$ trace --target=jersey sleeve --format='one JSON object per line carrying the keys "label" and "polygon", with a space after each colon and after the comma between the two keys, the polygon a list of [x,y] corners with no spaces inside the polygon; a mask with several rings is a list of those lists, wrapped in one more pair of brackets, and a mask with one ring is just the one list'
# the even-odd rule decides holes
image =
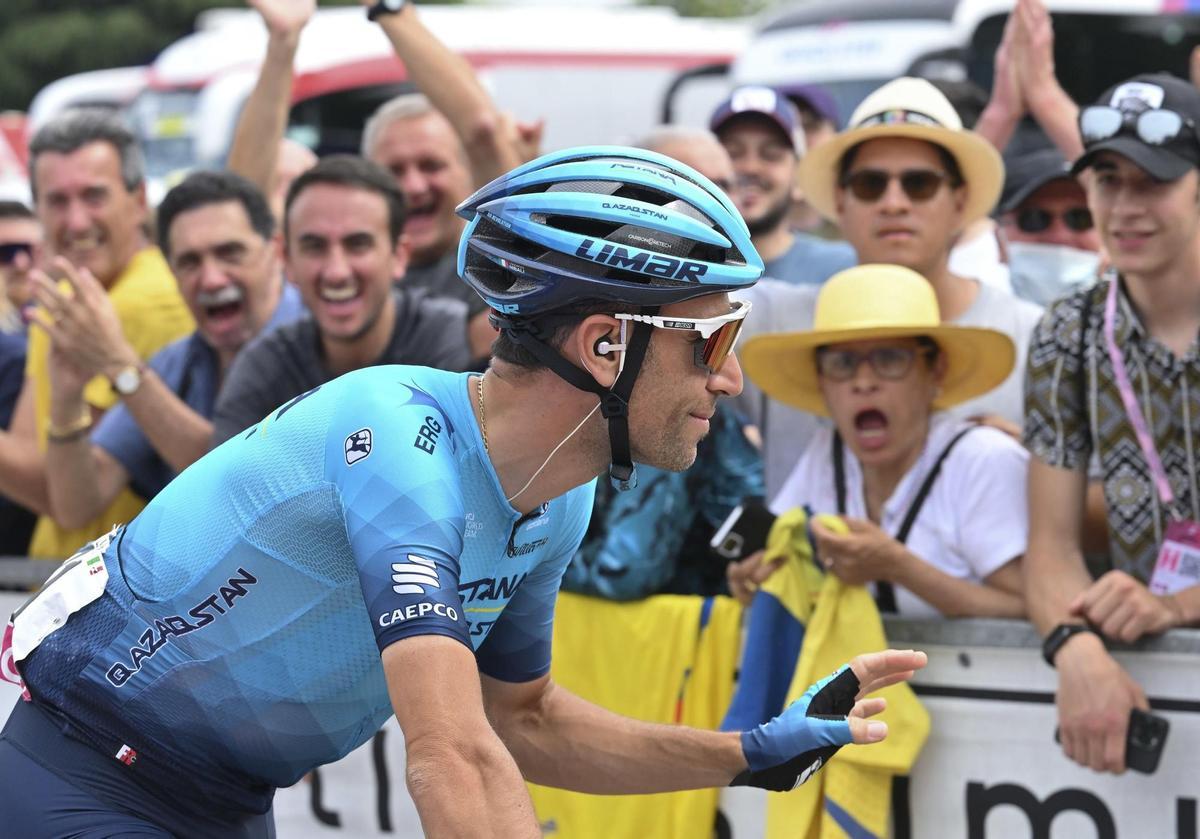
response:
{"label": "jersey sleeve", "polygon": [[[379,650],[408,636],[434,634],[455,638],[472,648],[458,588],[463,541],[464,511],[458,471],[444,412],[428,394],[410,386],[394,385],[383,395],[348,396],[337,409],[328,431],[325,466],[342,499],[348,538]],[[442,437],[439,445],[429,445],[430,437]]]}
{"label": "jersey sleeve", "polygon": [[504,610],[476,655],[479,670],[492,678],[515,683],[531,681],[545,675],[550,669],[555,602],[565,568],[577,551],[587,529],[593,506],[595,486],[594,481],[572,491],[551,504],[562,504],[562,514],[558,529],[555,550],[529,574]]}

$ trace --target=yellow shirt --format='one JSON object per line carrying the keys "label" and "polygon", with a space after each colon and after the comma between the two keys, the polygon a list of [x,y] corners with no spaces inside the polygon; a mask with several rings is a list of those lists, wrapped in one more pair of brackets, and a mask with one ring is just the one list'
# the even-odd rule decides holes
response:
{"label": "yellow shirt", "polygon": [[[137,252],[108,291],[127,339],[142,360],[146,360],[165,345],[195,331],[195,325],[166,262],[159,250],[151,247]],[[111,506],[86,527],[68,530],[61,528],[49,517],[39,517],[29,551],[31,556],[48,558],[66,558],[84,543],[105,533],[116,523],[129,522],[146,503],[127,488],[120,493]],[[30,329],[25,373],[34,385],[36,428],[39,449],[45,451],[50,412],[49,363],[50,341],[44,330]],[[97,376],[85,388],[84,399],[96,409],[107,410],[119,399],[105,376]]]}

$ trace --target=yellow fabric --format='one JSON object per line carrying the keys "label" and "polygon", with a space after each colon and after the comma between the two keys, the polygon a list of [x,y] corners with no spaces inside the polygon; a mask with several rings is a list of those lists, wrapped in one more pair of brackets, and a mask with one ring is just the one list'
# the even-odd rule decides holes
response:
{"label": "yellow fabric", "polygon": [[[563,592],[558,597],[554,627],[552,676],[557,683],[586,699],[615,712],[646,721],[683,724],[705,729],[717,729],[731,698],[738,651],[740,606],[730,598],[715,598],[709,620],[701,632],[700,621],[704,598],[666,594],[631,603],[619,603]],[[545,835],[565,839],[580,839],[710,837],[720,794],[715,789],[640,796],[592,796],[529,784],[529,789]]]}
{"label": "yellow fabric", "polygon": [[[769,796],[767,839],[841,839],[848,836],[828,811],[831,803],[876,837],[887,836],[892,776],[909,772],[929,734],[929,715],[906,683],[877,692],[888,701],[888,708],[877,718],[889,723],[889,737],[883,742],[867,746],[847,745],[812,779],[791,793]],[[862,586],[846,586],[832,574],[822,574],[812,561],[805,510],[795,509],[778,518],[768,540],[768,556],[785,552],[788,560],[763,585],[763,590],[779,599],[806,627],[801,653],[786,702],[790,703],[801,696],[809,686],[861,653],[885,649],[887,645],[879,612],[869,592]],[[821,523],[844,533],[845,524],[836,516],[820,515]]]}
{"label": "yellow fabric", "polygon": [[[140,358],[146,360],[164,346],[193,332],[195,324],[166,262],[158,248],[146,248],[136,253],[108,291],[126,337]],[[48,517],[39,517],[29,551],[32,556],[57,559],[67,557],[85,542],[106,533],[115,523],[129,522],[142,508],[146,502],[126,488],[118,496],[112,505],[86,527],[67,530],[59,527]],[[34,385],[36,430],[39,449],[45,451],[50,410],[50,396],[48,372],[50,342],[42,329],[32,328],[29,334],[26,375]],[[85,400],[96,409],[106,410],[116,403],[117,397],[106,378],[98,376],[89,382],[84,392]]]}

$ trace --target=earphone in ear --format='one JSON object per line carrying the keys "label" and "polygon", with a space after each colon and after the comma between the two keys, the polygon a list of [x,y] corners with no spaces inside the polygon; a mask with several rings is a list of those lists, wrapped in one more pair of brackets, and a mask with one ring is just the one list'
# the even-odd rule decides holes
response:
{"label": "earphone in ear", "polygon": [[612,336],[605,336],[599,339],[598,339],[594,346],[594,354],[598,356],[605,356],[610,354],[616,347],[607,340]]}

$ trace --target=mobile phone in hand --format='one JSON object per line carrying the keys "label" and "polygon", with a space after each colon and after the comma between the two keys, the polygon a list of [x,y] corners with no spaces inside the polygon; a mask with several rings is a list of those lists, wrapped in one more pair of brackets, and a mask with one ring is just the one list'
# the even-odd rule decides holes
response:
{"label": "mobile phone in hand", "polygon": [[710,542],[710,546],[715,553],[722,558],[731,561],[739,560],[765,547],[768,535],[776,517],[766,506],[765,499],[760,496],[749,496],[734,508],[717,530]]}
{"label": "mobile phone in hand", "polygon": [[[1158,715],[1135,708],[1131,711],[1127,734],[1125,760],[1126,768],[1145,774],[1153,774],[1157,769],[1169,731],[1169,721]],[[1055,741],[1061,744],[1061,731],[1056,727],[1055,734]]]}
{"label": "mobile phone in hand", "polygon": [[1147,774],[1153,774],[1158,766],[1169,731],[1169,722],[1163,717],[1134,707],[1131,712],[1127,736],[1125,762],[1128,769]]}

